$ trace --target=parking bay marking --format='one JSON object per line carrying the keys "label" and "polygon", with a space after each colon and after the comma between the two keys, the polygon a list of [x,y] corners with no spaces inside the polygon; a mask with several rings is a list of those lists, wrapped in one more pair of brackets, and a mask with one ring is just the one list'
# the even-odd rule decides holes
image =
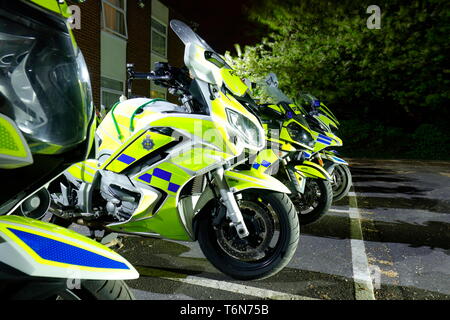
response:
{"label": "parking bay marking", "polygon": [[244,285],[222,281],[198,277],[196,276],[188,276],[185,278],[181,278],[163,277],[163,279],[171,280],[193,285],[201,286],[210,288],[218,290],[227,291],[240,294],[252,296],[264,299],[281,300],[319,300],[309,297],[291,294],[265,289]]}
{"label": "parking bay marking", "polygon": [[361,218],[357,204],[356,192],[353,191],[351,196],[349,196],[350,207],[349,211],[351,239],[351,247],[352,261],[355,295],[355,300],[375,300],[373,284],[371,279],[368,260],[363,239],[361,224]]}

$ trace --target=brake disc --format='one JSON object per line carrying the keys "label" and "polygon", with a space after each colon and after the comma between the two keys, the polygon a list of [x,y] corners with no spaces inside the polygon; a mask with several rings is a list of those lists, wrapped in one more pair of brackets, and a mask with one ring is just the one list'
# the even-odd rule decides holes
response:
{"label": "brake disc", "polygon": [[243,260],[258,260],[264,257],[274,236],[275,230],[273,218],[271,213],[268,208],[264,208],[262,203],[257,203],[249,201],[241,200],[239,206],[243,215],[245,223],[249,231],[249,236],[242,239],[239,237],[234,227],[228,219],[223,219],[221,224],[217,229],[217,235],[218,243],[226,253],[233,257]]}

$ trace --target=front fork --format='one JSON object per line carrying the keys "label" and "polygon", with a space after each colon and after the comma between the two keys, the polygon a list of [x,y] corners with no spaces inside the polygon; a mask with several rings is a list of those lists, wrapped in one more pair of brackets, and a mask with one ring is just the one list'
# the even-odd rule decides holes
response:
{"label": "front fork", "polygon": [[304,193],[306,182],[306,178],[304,177],[292,167],[286,167],[286,171],[293,186],[296,193],[300,196]]}
{"label": "front fork", "polygon": [[236,199],[234,195],[227,183],[224,176],[224,168],[219,168],[212,172],[212,173],[216,186],[220,193],[223,203],[227,210],[226,216],[232,221],[232,224],[236,229],[238,236],[241,238],[247,237],[249,234],[248,230],[245,224],[243,216],[237,203]]}

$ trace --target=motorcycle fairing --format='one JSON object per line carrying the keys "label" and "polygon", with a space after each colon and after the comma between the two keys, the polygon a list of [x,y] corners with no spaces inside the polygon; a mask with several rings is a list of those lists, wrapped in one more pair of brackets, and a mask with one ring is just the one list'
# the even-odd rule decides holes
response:
{"label": "motorcycle fairing", "polygon": [[260,151],[256,157],[252,164],[252,170],[257,170],[263,173],[267,171],[270,167],[276,163],[279,159],[278,155],[275,153],[273,149],[265,149],[261,151]]}
{"label": "motorcycle fairing", "polygon": [[316,142],[314,146],[314,152],[317,152],[329,147],[341,146],[342,144],[342,140],[331,132],[325,132],[325,134],[316,132],[312,130],[313,136],[316,140]]}
{"label": "motorcycle fairing", "polygon": [[10,266],[28,275],[38,277],[89,279],[133,279],[138,278],[138,273],[128,261],[113,251],[95,241],[81,235],[73,231],[58,227],[52,224],[28,218],[16,216],[1,216],[0,221],[0,243],[0,255],[2,263]]}
{"label": "motorcycle fairing", "polygon": [[313,162],[307,161],[305,161],[300,165],[295,166],[295,169],[302,173],[305,177],[312,178],[318,178],[330,181],[332,181],[332,177],[330,175],[324,168],[317,164]]}
{"label": "motorcycle fairing", "polygon": [[253,170],[244,170],[240,171],[236,170],[226,170],[224,175],[229,186],[233,188],[234,192],[238,192],[247,189],[261,189],[270,190],[283,193],[290,194],[291,192],[285,185],[278,180],[271,176],[267,174],[262,173],[261,171],[252,169]]}
{"label": "motorcycle fairing", "polygon": [[33,157],[26,141],[21,132],[10,118],[5,115],[1,114],[0,115],[0,169],[11,169],[29,165],[33,163]]}
{"label": "motorcycle fairing", "polygon": [[327,159],[337,164],[346,165],[348,166],[349,165],[348,162],[343,159],[336,156],[333,152],[329,151],[327,151],[323,152],[323,154],[326,158]]}
{"label": "motorcycle fairing", "polygon": [[334,122],[334,126],[337,128],[340,124],[339,122],[335,116],[327,106],[321,102],[319,108],[317,109],[327,117],[331,119],[332,122]]}

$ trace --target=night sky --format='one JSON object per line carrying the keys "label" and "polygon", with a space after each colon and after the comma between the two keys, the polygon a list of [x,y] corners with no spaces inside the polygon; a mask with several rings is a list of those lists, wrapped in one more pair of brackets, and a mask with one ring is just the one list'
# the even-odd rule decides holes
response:
{"label": "night sky", "polygon": [[235,54],[234,44],[238,43],[242,45],[249,44],[253,44],[260,41],[260,35],[254,23],[248,21],[247,17],[246,8],[259,1],[256,0],[229,0],[221,2],[208,0],[192,0],[188,1],[176,0],[162,0],[162,2],[174,9],[188,20],[198,23],[197,33],[213,48],[217,51],[222,54],[227,50]]}

